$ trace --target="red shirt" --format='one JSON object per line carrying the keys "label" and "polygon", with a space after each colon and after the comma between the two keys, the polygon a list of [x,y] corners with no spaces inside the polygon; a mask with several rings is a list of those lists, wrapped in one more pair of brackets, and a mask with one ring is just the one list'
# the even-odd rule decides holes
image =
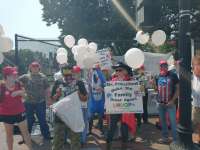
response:
{"label": "red shirt", "polygon": [[6,89],[4,94],[3,99],[0,103],[0,115],[16,115],[21,113],[25,111],[25,108],[22,102],[22,97],[20,96],[13,97],[11,96],[12,92],[19,90],[20,90],[20,88],[16,86],[14,90],[10,91],[11,90]]}

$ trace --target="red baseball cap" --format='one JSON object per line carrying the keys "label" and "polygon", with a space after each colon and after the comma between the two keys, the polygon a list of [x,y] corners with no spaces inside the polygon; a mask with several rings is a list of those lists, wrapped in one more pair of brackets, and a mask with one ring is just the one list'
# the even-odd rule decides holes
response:
{"label": "red baseball cap", "polygon": [[164,64],[168,65],[167,61],[165,60],[160,60],[160,63],[158,64],[162,65]]}
{"label": "red baseball cap", "polygon": [[139,68],[139,69],[143,69],[144,71],[145,68],[143,63]]}
{"label": "red baseball cap", "polygon": [[30,65],[30,67],[40,67],[40,66],[39,62],[35,61],[33,61]]}
{"label": "red baseball cap", "polygon": [[72,72],[75,73],[80,73],[81,72],[81,68],[78,66],[73,66]]}
{"label": "red baseball cap", "polygon": [[2,73],[4,76],[13,75],[17,75],[18,74],[17,69],[16,67],[7,66],[2,69]]}

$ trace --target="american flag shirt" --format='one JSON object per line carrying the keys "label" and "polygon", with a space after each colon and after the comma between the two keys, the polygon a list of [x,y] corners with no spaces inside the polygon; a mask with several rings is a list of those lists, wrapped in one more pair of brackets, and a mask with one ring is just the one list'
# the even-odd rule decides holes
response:
{"label": "american flag shirt", "polygon": [[172,93],[172,82],[170,76],[160,76],[158,79],[158,102],[160,103],[167,104],[170,99],[171,99]]}

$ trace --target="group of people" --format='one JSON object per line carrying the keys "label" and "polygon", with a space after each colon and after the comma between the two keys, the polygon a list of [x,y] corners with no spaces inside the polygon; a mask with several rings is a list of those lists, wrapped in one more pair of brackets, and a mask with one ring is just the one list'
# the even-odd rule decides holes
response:
{"label": "group of people", "polygon": [[36,115],[40,125],[41,132],[45,140],[50,140],[50,135],[49,128],[46,121],[46,99],[50,94],[50,90],[49,86],[48,81],[45,75],[40,72],[40,65],[38,62],[34,62],[29,65],[29,73],[19,77],[18,75],[17,68],[9,66],[4,67],[2,70],[3,80],[0,85],[0,98],[1,96],[0,105],[0,121],[4,124],[7,137],[8,150],[13,150],[13,129],[16,124],[19,126],[23,140],[22,143],[25,142],[29,149],[32,150],[32,144],[30,135],[34,124],[36,120],[35,119],[35,115]]}
{"label": "group of people", "polygon": [[[0,122],[3,122],[7,137],[8,150],[13,150],[13,130],[15,123],[19,126],[24,142],[30,150],[32,150],[31,138],[30,135],[37,116],[44,142],[48,142],[52,141],[52,150],[59,150],[63,149],[65,143],[69,138],[70,140],[71,149],[78,150],[87,143],[87,136],[92,133],[93,121],[96,116],[98,116],[98,126],[101,132],[106,137],[107,149],[112,149],[112,143],[114,135],[118,126],[117,123],[120,122],[122,142],[122,148],[125,149],[130,136],[135,137],[136,127],[139,131],[141,124],[142,117],[144,123],[148,123],[148,113],[147,109],[148,93],[148,86],[149,82],[145,76],[144,66],[143,65],[137,69],[138,75],[134,75],[132,69],[127,65],[121,62],[119,62],[111,67],[114,71],[107,79],[99,66],[96,66],[90,70],[86,79],[81,79],[81,70],[66,64],[60,66],[60,70],[61,76],[55,80],[55,81],[51,87],[46,76],[41,71],[41,67],[39,63],[35,61],[29,65],[29,72],[21,76],[18,76],[17,68],[9,66],[4,67],[2,70],[3,80],[0,85]],[[176,125],[177,121],[176,115],[178,95],[179,95],[179,79],[177,74],[168,70],[168,65],[166,61],[161,60],[159,65],[160,69],[160,73],[151,84],[154,84],[155,89],[158,93],[158,109],[161,127],[162,139],[158,140],[163,143],[169,143],[168,132],[168,127],[166,115],[167,113],[168,115],[172,133],[173,141],[177,141]],[[126,113],[105,115],[105,93],[104,89],[106,81],[129,81],[131,80],[136,80],[140,83],[143,94],[143,114]],[[46,119],[46,108],[74,92],[77,92],[80,99],[82,114],[85,126],[84,130],[80,133],[75,132],[67,126],[61,118],[56,113],[55,115],[53,128],[55,129],[52,137]],[[192,106],[192,120],[195,128],[200,134],[200,115],[199,117],[200,107],[200,56],[195,56],[192,60],[193,71],[192,88],[192,95],[193,99]],[[104,118],[109,118],[107,132],[105,133],[103,122]]]}

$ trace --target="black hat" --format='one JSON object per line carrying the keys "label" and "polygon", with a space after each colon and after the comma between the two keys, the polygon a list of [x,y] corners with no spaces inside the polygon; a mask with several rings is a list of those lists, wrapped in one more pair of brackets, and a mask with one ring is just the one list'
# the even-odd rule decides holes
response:
{"label": "black hat", "polygon": [[111,67],[115,70],[118,68],[122,68],[126,70],[127,71],[129,76],[130,76],[134,75],[132,73],[132,68],[125,64],[121,62],[116,62],[118,63],[114,65]]}
{"label": "black hat", "polygon": [[72,69],[73,67],[69,65],[65,64],[66,65],[61,66],[61,73],[64,75],[72,74]]}

